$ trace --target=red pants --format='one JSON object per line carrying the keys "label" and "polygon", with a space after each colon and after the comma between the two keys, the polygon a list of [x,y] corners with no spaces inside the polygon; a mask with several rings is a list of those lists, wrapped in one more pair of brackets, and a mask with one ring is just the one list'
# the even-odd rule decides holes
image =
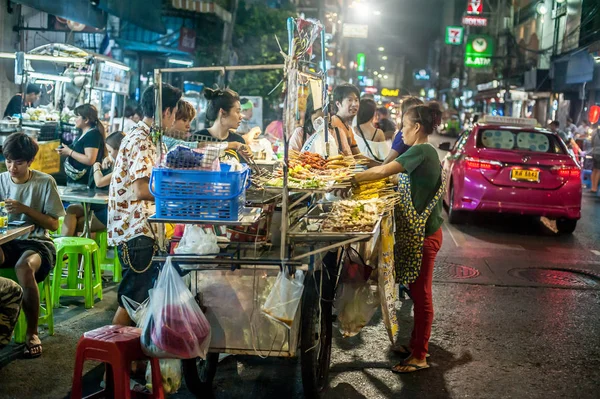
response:
{"label": "red pants", "polygon": [[419,275],[416,281],[408,286],[409,287],[414,306],[414,324],[410,344],[412,351],[412,356],[420,360],[424,360],[428,351],[428,347],[434,313],[433,309],[432,292],[432,283],[435,258],[442,245],[442,229],[440,228],[437,232],[425,238],[423,248],[423,254],[422,263]]}

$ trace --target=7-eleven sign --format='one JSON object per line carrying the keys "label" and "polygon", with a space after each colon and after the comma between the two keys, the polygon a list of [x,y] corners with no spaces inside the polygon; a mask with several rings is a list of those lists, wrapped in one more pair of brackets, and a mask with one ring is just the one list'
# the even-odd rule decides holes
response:
{"label": "7-eleven sign", "polygon": [[463,27],[460,27],[448,26],[446,30],[446,34],[445,43],[451,45],[461,45],[463,41]]}
{"label": "7-eleven sign", "polygon": [[483,13],[483,0],[468,0],[467,13],[470,14],[474,15],[478,15]]}

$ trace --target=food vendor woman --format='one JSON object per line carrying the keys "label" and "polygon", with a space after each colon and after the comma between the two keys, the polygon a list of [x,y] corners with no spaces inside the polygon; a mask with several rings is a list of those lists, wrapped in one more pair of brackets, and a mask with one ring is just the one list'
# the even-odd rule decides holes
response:
{"label": "food vendor woman", "polygon": [[[426,361],[433,318],[432,287],[432,278],[435,258],[442,244],[442,204],[441,197],[443,189],[441,167],[436,149],[428,143],[428,137],[441,122],[441,111],[435,105],[419,105],[408,109],[403,116],[403,138],[405,143],[411,147],[393,162],[370,169],[355,176],[352,182],[354,186],[360,182],[382,179],[400,173],[400,192],[403,193],[403,182],[410,182],[410,192],[405,191],[400,205],[406,204],[408,208],[399,206],[409,212],[396,212],[397,224],[395,255],[400,251],[406,257],[407,250],[412,250],[410,259],[405,259],[395,256],[397,278],[404,283],[408,283],[414,303],[414,325],[410,343],[406,345],[396,345],[392,350],[407,358],[391,370],[398,373],[409,373],[429,367]],[[432,211],[426,221],[424,231],[415,220],[415,213],[410,211],[413,207],[420,214]],[[420,245],[422,245],[422,259],[420,259]]]}
{"label": "food vendor woman", "polygon": [[235,92],[229,89],[214,89],[205,88],[204,95],[208,102],[206,114],[207,121],[211,122],[212,126],[206,129],[203,129],[195,133],[196,137],[201,136],[214,139],[212,141],[228,142],[226,154],[230,155],[242,162],[253,155],[241,135],[235,133],[242,120],[241,108],[239,95]]}
{"label": "food vendor woman", "polygon": [[74,113],[77,117],[75,123],[76,127],[82,131],[81,136],[73,142],[72,147],[62,145],[56,149],[60,155],[67,157],[64,164],[68,186],[77,186],[94,188],[95,184],[92,174],[92,165],[103,160],[105,151],[105,134],[104,127],[98,117],[98,112],[95,106],[88,104],[84,104],[75,108]]}

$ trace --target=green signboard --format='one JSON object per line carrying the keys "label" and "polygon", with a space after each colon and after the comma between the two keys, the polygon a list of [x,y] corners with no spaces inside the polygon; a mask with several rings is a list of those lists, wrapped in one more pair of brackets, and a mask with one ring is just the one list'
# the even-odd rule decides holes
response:
{"label": "green signboard", "polygon": [[364,53],[358,53],[356,59],[357,67],[357,71],[359,72],[363,72],[365,71],[366,63],[366,57]]}
{"label": "green signboard", "polygon": [[464,30],[463,27],[449,26],[446,28],[446,32],[445,43],[451,45],[461,45],[463,42],[463,34]]}
{"label": "green signboard", "polygon": [[488,67],[492,65],[492,58],[494,54],[494,43],[492,37],[485,35],[470,35],[467,39],[465,53],[465,67],[480,68]]}

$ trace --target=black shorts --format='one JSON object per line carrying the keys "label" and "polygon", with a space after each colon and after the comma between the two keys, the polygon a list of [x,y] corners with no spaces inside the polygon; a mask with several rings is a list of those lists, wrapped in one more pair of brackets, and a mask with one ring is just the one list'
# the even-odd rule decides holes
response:
{"label": "black shorts", "polygon": [[593,155],[593,169],[600,169],[600,155]]}
{"label": "black shorts", "polygon": [[[118,246],[118,254],[122,269],[122,280],[118,289],[118,300],[119,306],[123,307],[122,296],[125,296],[141,304],[149,296],[148,292],[154,285],[157,279],[161,265],[157,263],[150,264],[154,255],[155,241],[147,236],[140,236]],[[128,254],[128,256],[125,256],[125,246]]]}
{"label": "black shorts", "polygon": [[5,261],[0,267],[4,269],[11,268],[13,269],[25,251],[32,251],[38,254],[41,258],[41,265],[35,276],[37,282],[39,283],[45,280],[48,275],[55,265],[56,255],[56,250],[52,241],[39,239],[16,239],[0,246],[4,254]]}

